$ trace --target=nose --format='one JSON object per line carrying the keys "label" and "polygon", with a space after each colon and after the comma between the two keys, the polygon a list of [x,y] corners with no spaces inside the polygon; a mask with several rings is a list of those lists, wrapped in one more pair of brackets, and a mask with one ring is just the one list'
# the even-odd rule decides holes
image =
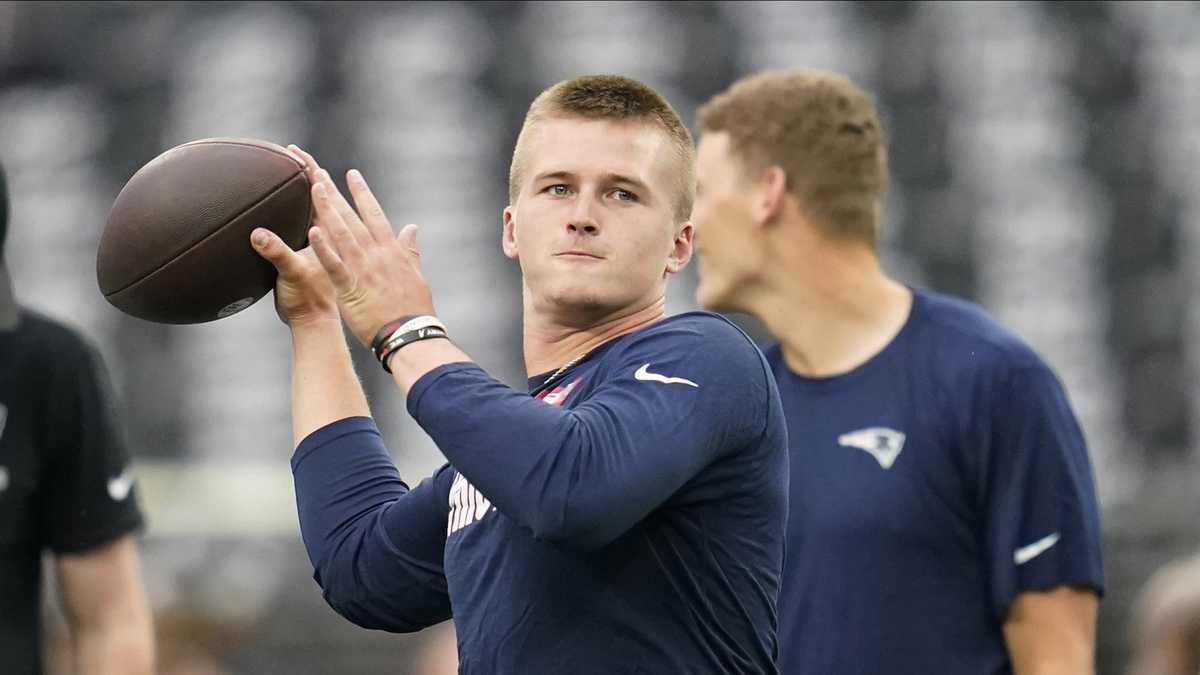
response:
{"label": "nose", "polygon": [[574,219],[567,224],[568,232],[572,234],[578,234],[595,235],[600,231],[598,225],[594,220],[590,219],[579,220]]}
{"label": "nose", "polygon": [[599,233],[600,226],[593,212],[593,205],[592,200],[582,198],[577,200],[575,207],[567,223],[567,230],[571,234],[595,235]]}

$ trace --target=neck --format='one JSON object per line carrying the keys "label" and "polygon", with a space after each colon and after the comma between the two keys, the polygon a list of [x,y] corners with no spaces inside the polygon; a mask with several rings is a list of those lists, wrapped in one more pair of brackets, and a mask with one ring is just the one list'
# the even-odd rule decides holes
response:
{"label": "neck", "polygon": [[786,364],[796,373],[811,377],[829,377],[853,370],[878,353],[894,339],[908,319],[912,303],[912,294],[907,288],[884,274],[874,251],[859,243],[829,241],[815,236],[801,245],[784,245],[774,248],[780,255],[766,267],[767,273],[748,308],[780,342]]}
{"label": "neck", "polygon": [[572,322],[559,316],[549,315],[532,309],[530,301],[526,300],[523,327],[523,344],[527,374],[531,376],[553,370],[617,337],[633,332],[661,320],[665,315],[665,298],[660,295],[648,304],[629,307],[582,322]]}

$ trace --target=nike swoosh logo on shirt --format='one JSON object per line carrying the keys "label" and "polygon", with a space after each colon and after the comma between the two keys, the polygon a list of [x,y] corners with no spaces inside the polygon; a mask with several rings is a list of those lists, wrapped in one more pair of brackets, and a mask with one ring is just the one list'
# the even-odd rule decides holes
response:
{"label": "nike swoosh logo on shirt", "polygon": [[1018,548],[1014,553],[1014,562],[1018,565],[1024,564],[1043,553],[1055,545],[1060,540],[1060,534],[1057,531],[1029,545]]}
{"label": "nike swoosh logo on shirt", "polygon": [[128,467],[117,476],[110,479],[107,484],[107,490],[109,495],[114,501],[121,502],[125,500],[129,495],[135,482],[131,471]]}
{"label": "nike swoosh logo on shirt", "polygon": [[685,384],[694,387],[700,387],[694,382],[683,378],[675,377],[670,377],[648,371],[649,363],[646,363],[637,370],[634,375],[635,379],[642,381],[654,381],[669,384]]}

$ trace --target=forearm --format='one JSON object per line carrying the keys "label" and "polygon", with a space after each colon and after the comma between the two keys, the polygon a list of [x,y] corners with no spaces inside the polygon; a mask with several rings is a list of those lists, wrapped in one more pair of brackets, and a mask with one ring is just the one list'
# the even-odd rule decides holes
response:
{"label": "forearm", "polygon": [[64,612],[68,623],[75,669],[80,675],[148,675],[153,672],[154,650],[154,633],[150,609],[141,582],[135,543],[130,535],[85,553],[61,555],[58,559],[58,572]]}
{"label": "forearm", "polygon": [[302,440],[314,431],[337,420],[358,416],[370,416],[370,412],[362,387],[354,370],[339,319],[334,318],[292,326],[293,370],[292,378],[294,445],[298,446]]}
{"label": "forearm", "polygon": [[471,362],[472,358],[446,338],[435,338],[416,342],[402,348],[390,357],[389,363],[394,381],[406,395],[415,383],[424,375],[442,365],[460,362]]}
{"label": "forearm", "polygon": [[154,647],[152,623],[148,612],[141,607],[132,607],[120,612],[113,612],[102,620],[71,627],[74,657],[75,672],[80,675],[151,675],[154,671]]}

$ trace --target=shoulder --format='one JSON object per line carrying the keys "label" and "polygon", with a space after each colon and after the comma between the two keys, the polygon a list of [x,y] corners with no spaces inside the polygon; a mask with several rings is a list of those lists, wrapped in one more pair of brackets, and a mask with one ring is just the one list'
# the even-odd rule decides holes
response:
{"label": "shoulder", "polygon": [[758,358],[760,354],[750,337],[731,321],[717,314],[700,311],[695,311],[669,317],[649,327],[630,335],[623,346],[625,350],[640,345],[651,344],[696,350],[706,353],[740,353]]}
{"label": "shoulder", "polygon": [[78,328],[22,306],[19,322],[12,334],[12,344],[22,360],[42,377],[49,375],[69,376],[93,372],[103,367],[103,360],[95,343]]}
{"label": "shoulder", "polygon": [[1027,371],[1036,372],[1049,371],[1047,364],[1024,339],[992,317],[984,308],[967,300],[929,291],[914,291],[914,316],[919,323],[916,334],[926,348],[937,354],[937,362],[951,366],[966,365],[975,370],[1004,375]]}
{"label": "shoulder", "polygon": [[774,389],[773,377],[761,353],[750,337],[728,319],[709,312],[690,312],[665,319],[649,327],[626,336],[616,345],[607,359],[609,368],[621,368],[611,373],[622,378],[625,373],[633,373],[634,379],[655,378],[664,373],[700,384],[706,392],[720,392],[729,397],[744,396],[757,400],[765,400],[763,395]]}
{"label": "shoulder", "polygon": [[778,372],[780,368],[784,367],[782,347],[778,341],[772,341],[760,346],[764,358],[771,369]]}
{"label": "shoulder", "polygon": [[72,355],[82,352],[89,354],[95,351],[95,345],[77,328],[28,308],[21,307],[20,320],[14,331],[14,336],[18,344],[32,352],[49,354],[59,359],[70,359]]}

